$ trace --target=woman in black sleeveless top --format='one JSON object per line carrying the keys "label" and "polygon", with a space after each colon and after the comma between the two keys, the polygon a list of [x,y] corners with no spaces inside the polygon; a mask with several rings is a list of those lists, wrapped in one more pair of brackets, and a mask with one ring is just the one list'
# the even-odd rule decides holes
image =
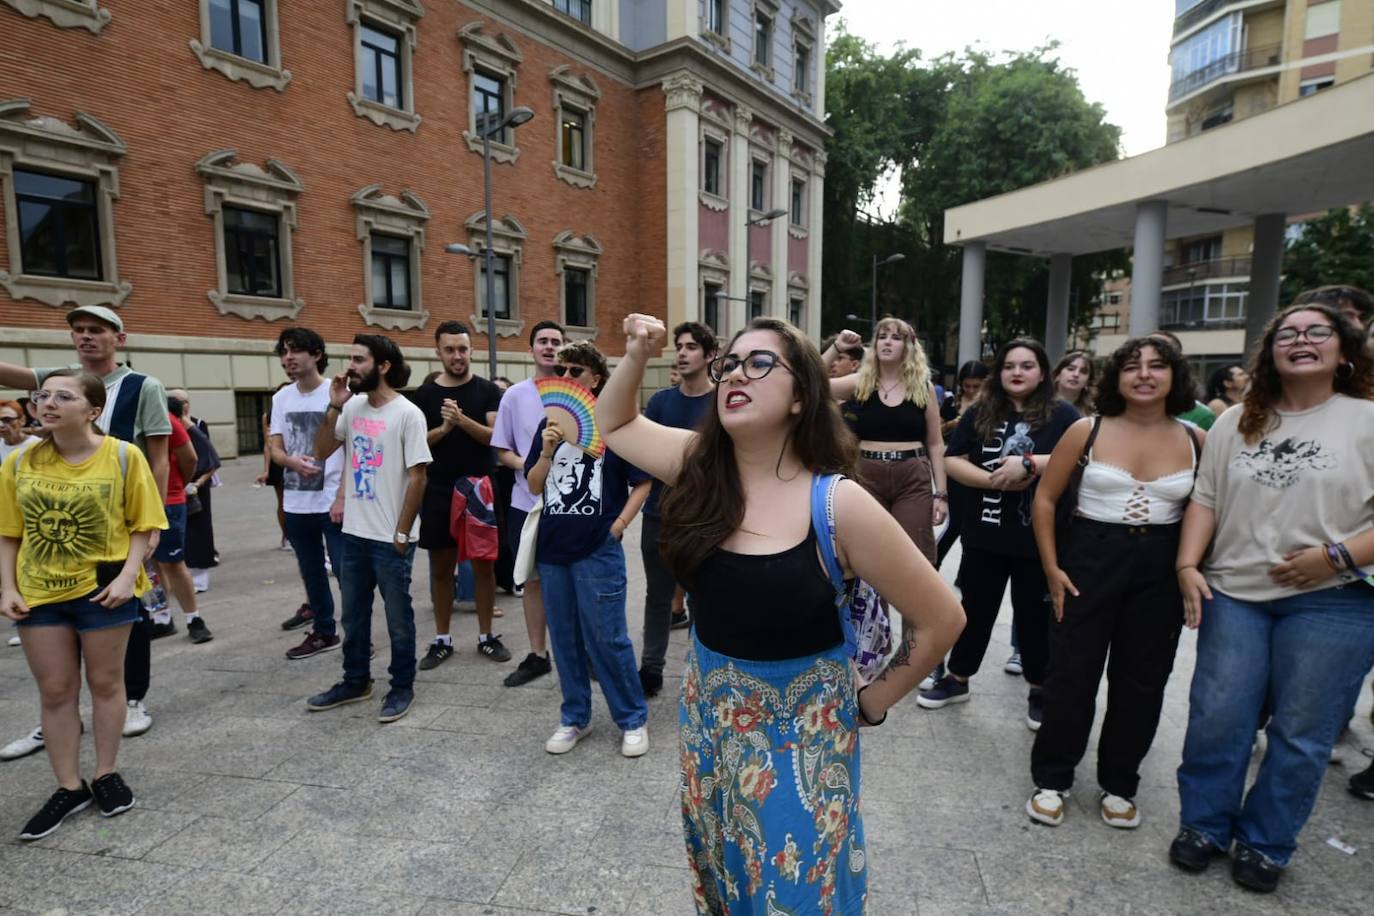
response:
{"label": "woman in black sleeveless top", "polygon": [[597,402],[597,422],[608,447],[669,485],[663,508],[662,554],[693,596],[695,627],[680,706],[683,814],[698,912],[857,913],[865,907],[867,859],[860,808],[859,724],[877,724],[952,644],[962,625],[962,611],[952,593],[888,513],[858,485],[841,480],[834,497],[836,555],[847,576],[862,576],[895,604],[905,620],[903,643],[884,673],[858,692],[837,611],[836,593],[822,565],[810,504],[814,475],[851,471],[856,450],[833,402],[819,352],[795,327],[775,319],[756,319],[710,364],[718,392],[698,431],[665,428],[638,415],[638,393],[647,361],[667,340],[664,324],[652,316],[628,316],[626,354]]}

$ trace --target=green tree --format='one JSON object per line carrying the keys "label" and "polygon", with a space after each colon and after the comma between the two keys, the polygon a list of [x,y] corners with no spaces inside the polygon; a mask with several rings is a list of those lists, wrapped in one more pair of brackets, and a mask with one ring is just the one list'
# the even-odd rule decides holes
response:
{"label": "green tree", "polygon": [[1286,246],[1280,302],[1289,302],[1301,291],[1324,285],[1347,284],[1374,291],[1374,205],[1366,203],[1356,208],[1335,209],[1305,223],[1295,232]]}

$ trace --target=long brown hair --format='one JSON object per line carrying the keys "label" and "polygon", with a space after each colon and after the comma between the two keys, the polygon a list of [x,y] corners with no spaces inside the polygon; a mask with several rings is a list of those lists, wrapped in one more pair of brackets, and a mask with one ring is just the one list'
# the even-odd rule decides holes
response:
{"label": "long brown hair", "polygon": [[[732,440],[720,423],[718,399],[713,397],[713,404],[697,427],[698,439],[685,457],[677,484],[666,491],[662,501],[661,553],[679,581],[688,584],[703,561],[742,525],[745,512],[745,496]],[[720,351],[727,354],[741,335],[749,331],[770,331],[782,338],[782,356],[791,368],[795,395],[801,403],[801,411],[793,417],[787,438],[803,468],[814,474],[840,473],[853,476],[857,458],[857,441],[844,423],[830,394],[828,376],[815,345],[791,324],[775,318],[755,318]]]}
{"label": "long brown hair", "polygon": [[1094,396],[1098,373],[1092,354],[1085,350],[1073,350],[1066,353],[1054,367],[1051,376],[1057,396],[1058,390],[1058,376],[1078,359],[1084,360],[1087,366],[1087,377],[1076,402],[1069,402],[1084,415],[1090,415],[1094,409]]}
{"label": "long brown hair", "polygon": [[1001,377],[1002,368],[1011,350],[1021,348],[1032,351],[1042,373],[1042,381],[1025,400],[1021,412],[1022,420],[1030,425],[1031,430],[1040,428],[1047,422],[1057,397],[1047,352],[1040,342],[1031,338],[1017,338],[1004,343],[996,353],[979,399],[975,428],[980,440],[991,439],[997,428],[1018,411],[1003,387]]}
{"label": "long brown hair", "polygon": [[1252,444],[1279,424],[1274,406],[1282,395],[1282,382],[1273,355],[1274,337],[1285,320],[1295,312],[1310,311],[1324,315],[1335,327],[1340,344],[1342,362],[1338,367],[1333,383],[1334,392],[1369,400],[1374,394],[1374,366],[1365,352],[1365,334],[1334,307],[1321,302],[1308,302],[1289,306],[1274,317],[1267,326],[1262,340],[1252,358],[1250,369],[1250,385],[1242,401],[1244,407],[1237,427],[1247,443]]}

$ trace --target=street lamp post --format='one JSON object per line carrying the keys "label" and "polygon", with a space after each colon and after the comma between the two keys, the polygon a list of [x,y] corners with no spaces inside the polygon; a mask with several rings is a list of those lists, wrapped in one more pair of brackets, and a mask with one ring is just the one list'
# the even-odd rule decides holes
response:
{"label": "street lamp post", "polygon": [[876,328],[877,320],[877,275],[878,267],[904,260],[906,255],[899,253],[895,253],[880,261],[875,253],[872,260],[871,287],[871,314],[870,323],[871,327]]}
{"label": "street lamp post", "polygon": [[[752,256],[751,238],[749,232],[751,226],[755,224],[766,224],[775,219],[789,215],[788,211],[781,208],[775,208],[765,212],[761,213],[756,216],[746,218],[744,230],[745,234],[746,253],[745,262],[743,269],[745,273],[745,286],[748,287],[749,267]],[[738,301],[749,301],[748,299],[741,300],[737,297],[732,297]]]}
{"label": "street lamp post", "polygon": [[[485,245],[482,253],[485,291],[486,332],[488,337],[489,379],[494,379],[497,375],[496,320],[494,310],[494,272],[491,137],[509,127],[513,127],[527,122],[535,115],[530,108],[522,106],[513,109],[503,117],[497,112],[490,112],[478,116],[476,123],[483,145],[484,205],[485,227]],[[453,243],[446,246],[445,250],[450,253],[474,255],[469,246],[459,243]]]}

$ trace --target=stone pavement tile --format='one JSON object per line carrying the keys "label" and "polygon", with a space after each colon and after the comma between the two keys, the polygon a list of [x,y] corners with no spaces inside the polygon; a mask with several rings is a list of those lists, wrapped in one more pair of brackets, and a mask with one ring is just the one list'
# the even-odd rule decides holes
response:
{"label": "stone pavement tile", "polygon": [[279,693],[242,690],[236,690],[223,693],[205,705],[204,710],[209,715],[231,715],[245,717],[256,717],[296,719],[302,714],[304,707],[300,698]]}
{"label": "stone pavement tile", "polygon": [[184,916],[190,912],[200,916],[267,916],[283,911],[291,898],[291,887],[261,876],[196,870],[160,893],[138,911],[139,916]]}
{"label": "stone pavement tile", "polygon": [[[500,906],[493,904],[482,904],[466,903],[455,901],[430,899],[426,901],[416,916],[546,916],[551,911],[539,911],[515,907]],[[691,911],[683,909],[683,914]]]}
{"label": "stone pavement tile", "polygon": [[[88,857],[55,849],[37,848],[21,845],[11,832],[6,838],[7,842],[0,844],[0,909],[11,907],[37,908],[36,901],[41,901],[51,892],[50,885],[58,882],[63,869],[73,862],[82,862]],[[21,826],[14,826],[13,830],[16,834]]]}
{"label": "stone pavement tile", "polygon": [[424,896],[477,903],[490,901],[514,866],[516,860],[474,855],[465,837],[455,833],[455,843],[306,828],[254,870],[254,874],[282,878],[310,879],[317,875],[347,875],[349,886],[357,885],[374,892],[395,893],[405,896]]}
{"label": "stone pavement tile", "polygon": [[294,754],[266,773],[262,779],[305,785],[339,788],[349,788],[356,785],[369,775],[383,767],[391,758],[379,753],[347,751],[314,747],[304,747],[297,745]]}
{"label": "stone pavement tile", "polygon": [[[628,863],[594,852],[585,858],[574,860],[561,855],[530,853],[524,854],[506,879],[492,902],[505,905],[521,906],[560,913],[589,913],[593,910],[600,916],[646,912],[632,908],[634,901],[647,891],[653,891],[664,870]],[[686,878],[686,870],[668,870]]]}
{"label": "stone pavement tile", "polygon": [[235,820],[206,814],[180,832],[146,854],[143,861],[192,866],[198,869],[215,871],[248,872],[289,840],[298,831],[295,827]]}
{"label": "stone pavement tile", "polygon": [[261,818],[259,822],[280,826],[382,837],[386,836],[438,842],[465,842],[480,825],[480,807],[446,800],[422,788],[417,789],[402,780],[384,780],[369,776],[352,789],[342,789],[302,786]]}
{"label": "stone pavement tile", "polygon": [[474,707],[484,708],[492,706],[511,689],[498,684],[470,684],[441,682],[428,677],[429,672],[425,672],[416,682],[416,695],[428,704],[439,706]]}
{"label": "stone pavement tile", "polygon": [[199,814],[135,808],[115,817],[107,818],[100,815],[95,805],[64,822],[58,831],[43,839],[35,841],[36,845],[76,852],[127,859],[138,859],[182,830],[198,818]]}
{"label": "stone pavement tile", "polygon": [[870,893],[885,896],[894,901],[908,900],[914,908],[918,900],[927,900],[980,905],[987,905],[987,899],[974,852],[923,845],[917,832],[918,825],[914,823],[908,836],[889,836],[882,840],[875,837],[867,839]]}
{"label": "stone pavement tile", "polygon": [[[199,773],[170,769],[153,769],[141,766],[132,766],[128,759],[126,750],[135,739],[125,739],[121,746],[120,771],[135,793],[138,808],[153,810],[177,810],[176,800],[193,792],[211,778]],[[196,810],[183,806],[178,810]]]}
{"label": "stone pavement tile", "polygon": [[166,810],[200,813],[237,821],[252,821],[272,808],[298,788],[294,785],[277,781],[226,776],[215,776],[207,779],[193,790],[187,791],[166,805]]}
{"label": "stone pavement tile", "polygon": [[373,890],[339,880],[331,886],[325,881],[304,878],[289,883],[290,897],[280,913],[292,916],[376,916],[383,913],[389,916],[416,916],[429,902],[425,897]]}
{"label": "stone pavement tile", "polygon": [[65,864],[46,892],[31,897],[27,902],[36,909],[51,911],[58,908],[72,914],[132,914],[159,896],[169,887],[186,877],[188,870],[179,866],[137,861],[119,860],[86,855]]}
{"label": "stone pavement tile", "polygon": [[631,914],[690,914],[696,911],[692,895],[690,870],[684,865],[680,867],[653,867],[644,869],[647,883],[632,900],[627,912]]}
{"label": "stone pavement tile", "polygon": [[639,806],[625,808],[618,807],[604,817],[592,845],[595,854],[608,860],[674,869],[686,869],[687,855],[681,818],[669,816],[648,806],[642,812]]}
{"label": "stone pavement tile", "polygon": [[599,831],[604,817],[599,813],[576,809],[539,808],[521,804],[515,799],[508,799],[507,804],[487,806],[483,814],[484,821],[467,844],[474,854],[514,863],[526,853],[539,853],[581,862],[591,853],[599,855],[603,853]]}
{"label": "stone pavement tile", "polygon": [[537,734],[544,735],[546,728],[550,734],[557,725],[557,706],[556,701],[546,709],[519,709],[461,706],[443,707],[443,713],[434,720],[431,727],[437,730],[470,734],[502,736],[531,736]]}

